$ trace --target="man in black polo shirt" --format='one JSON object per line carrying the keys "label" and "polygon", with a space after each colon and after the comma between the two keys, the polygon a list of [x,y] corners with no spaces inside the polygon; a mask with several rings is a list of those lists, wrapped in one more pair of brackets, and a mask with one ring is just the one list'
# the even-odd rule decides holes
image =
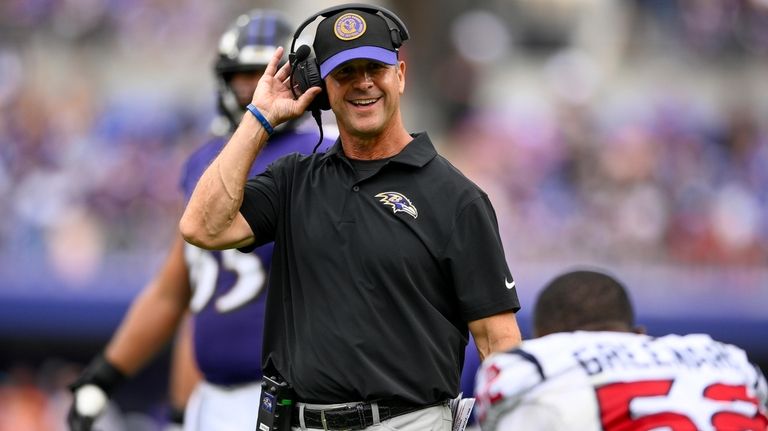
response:
{"label": "man in black polo shirt", "polygon": [[[405,63],[397,58],[398,39],[407,39],[407,31],[398,19],[380,8],[357,7],[327,13],[317,27],[314,46],[319,74],[326,88],[312,87],[295,100],[291,92],[290,65],[275,69],[282,52],[279,48],[254,94],[252,105],[235,134],[199,181],[179,225],[186,240],[205,249],[246,248],[275,241],[266,316],[263,365],[267,371],[279,373],[294,389],[299,402],[292,419],[296,429],[363,429],[381,424],[400,430],[451,430],[451,414],[446,401],[458,395],[464,348],[471,330],[481,356],[512,348],[521,341],[514,313],[520,305],[501,244],[495,214],[487,195],[436,152],[426,133],[409,134],[402,122],[399,102],[405,86]],[[299,116],[317,97],[325,97],[336,116],[340,138],[329,152],[310,156],[290,155],[277,161],[263,174],[247,180],[247,169],[266,143],[273,126]]]}

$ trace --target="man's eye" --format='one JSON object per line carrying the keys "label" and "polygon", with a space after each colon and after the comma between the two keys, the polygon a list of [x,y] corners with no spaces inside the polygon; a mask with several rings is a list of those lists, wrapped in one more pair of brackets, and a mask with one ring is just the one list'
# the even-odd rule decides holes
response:
{"label": "man's eye", "polygon": [[337,80],[343,80],[347,78],[348,78],[349,74],[347,72],[341,71],[337,71],[332,74],[332,76]]}

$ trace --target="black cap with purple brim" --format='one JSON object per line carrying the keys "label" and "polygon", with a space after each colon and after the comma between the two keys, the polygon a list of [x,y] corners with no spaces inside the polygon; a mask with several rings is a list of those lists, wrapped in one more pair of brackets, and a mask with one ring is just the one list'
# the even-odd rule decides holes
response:
{"label": "black cap with purple brim", "polygon": [[368,59],[391,65],[397,64],[397,51],[399,47],[393,40],[392,34],[393,30],[382,16],[355,9],[347,9],[322,20],[318,25],[313,46],[320,68],[321,79],[325,77],[338,66],[345,62],[356,59]]}

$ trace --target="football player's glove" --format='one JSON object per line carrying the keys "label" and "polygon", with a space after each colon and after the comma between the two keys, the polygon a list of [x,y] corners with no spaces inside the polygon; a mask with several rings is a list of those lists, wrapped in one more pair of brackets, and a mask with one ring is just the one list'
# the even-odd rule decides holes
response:
{"label": "football player's glove", "polygon": [[118,386],[126,379],[125,375],[105,359],[104,355],[98,355],[91,362],[77,379],[77,380],[68,386],[73,395],[73,402],[68,414],[67,420],[70,431],[90,431],[94,422],[105,409],[110,396],[114,390]]}

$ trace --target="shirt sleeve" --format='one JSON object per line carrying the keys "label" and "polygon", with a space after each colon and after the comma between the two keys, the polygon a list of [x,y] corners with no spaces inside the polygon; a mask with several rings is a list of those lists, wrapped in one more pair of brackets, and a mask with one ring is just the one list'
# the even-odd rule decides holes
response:
{"label": "shirt sleeve", "polygon": [[248,180],[245,186],[243,201],[240,208],[240,212],[244,217],[251,228],[255,238],[254,244],[238,250],[248,252],[259,246],[274,240],[279,212],[279,206],[280,198],[278,184],[272,165],[266,171]]}
{"label": "shirt sleeve", "polygon": [[495,212],[487,196],[483,195],[466,205],[457,218],[451,238],[446,248],[446,260],[456,291],[463,320],[471,321],[487,317],[505,311],[518,311],[520,307],[514,280],[509,270],[498,230],[498,225]]}
{"label": "shirt sleeve", "polygon": [[[563,428],[533,428],[534,421],[530,423],[531,427],[509,428],[500,424],[504,422],[517,423],[517,421],[528,416],[520,413],[525,411],[532,415],[531,420],[535,418],[537,410],[534,401],[528,400],[528,395],[531,390],[544,381],[541,366],[532,354],[521,349],[516,349],[506,353],[494,353],[483,362],[477,373],[475,393],[476,399],[476,414],[484,429],[503,430],[521,429],[542,430]],[[548,412],[542,420],[552,416],[552,412]]]}

